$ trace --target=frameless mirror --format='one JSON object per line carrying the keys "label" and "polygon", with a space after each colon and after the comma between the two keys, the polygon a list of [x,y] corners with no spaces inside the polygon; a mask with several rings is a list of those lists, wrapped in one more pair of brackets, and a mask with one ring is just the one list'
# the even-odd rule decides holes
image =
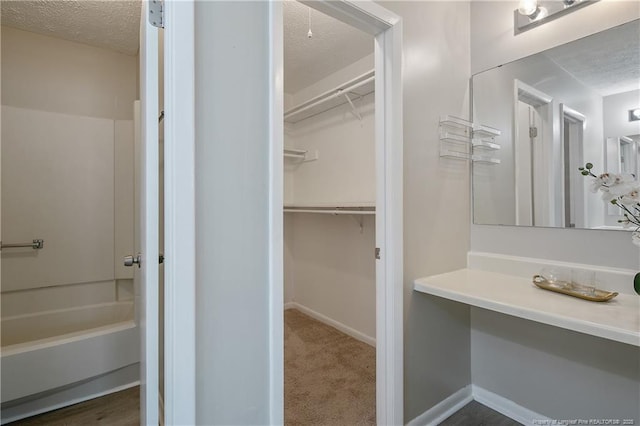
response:
{"label": "frameless mirror", "polygon": [[474,223],[592,229],[622,229],[617,222],[620,216],[616,206],[607,206],[598,194],[589,191],[589,181],[577,170],[587,162],[593,163],[595,172],[631,173],[638,177],[640,164],[640,120],[634,120],[632,111],[640,107],[640,19],[477,74],[472,77],[472,121],[500,129],[502,134],[494,140],[501,146],[492,156],[500,159],[500,164],[473,162],[473,191]]}

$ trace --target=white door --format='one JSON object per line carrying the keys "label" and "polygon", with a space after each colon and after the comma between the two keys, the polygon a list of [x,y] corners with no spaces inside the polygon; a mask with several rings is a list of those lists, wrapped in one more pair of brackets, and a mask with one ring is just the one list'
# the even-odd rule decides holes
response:
{"label": "white door", "polygon": [[159,150],[158,120],[159,114],[158,89],[158,29],[148,23],[148,2],[142,1],[142,8],[140,34],[140,97],[141,98],[139,160],[136,165],[140,179],[139,190],[136,195],[138,206],[138,226],[136,230],[136,255],[141,256],[135,276],[135,284],[140,294],[137,306],[140,312],[138,316],[141,336],[141,384],[140,391],[141,425],[159,425],[159,368],[158,363],[159,341],[159,288],[159,255],[158,251],[159,243],[158,215],[159,197]]}

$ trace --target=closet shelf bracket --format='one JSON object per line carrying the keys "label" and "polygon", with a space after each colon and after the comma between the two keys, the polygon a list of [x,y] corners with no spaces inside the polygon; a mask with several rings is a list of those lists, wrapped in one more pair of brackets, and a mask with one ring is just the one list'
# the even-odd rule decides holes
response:
{"label": "closet shelf bracket", "polygon": [[351,111],[354,116],[360,121],[362,121],[362,117],[358,110],[354,104],[349,96],[349,94],[345,92],[343,94],[341,91],[341,95],[342,93],[346,99],[351,107]]}
{"label": "closet shelf bracket", "polygon": [[283,155],[286,158],[290,158],[296,160],[302,160],[297,162],[301,163],[319,160],[319,152],[316,150],[312,153],[306,150],[301,150],[285,148]]}
{"label": "closet shelf bracket", "polygon": [[351,216],[358,224],[361,235],[363,233],[363,229],[364,217],[362,214],[357,215],[355,214]]}

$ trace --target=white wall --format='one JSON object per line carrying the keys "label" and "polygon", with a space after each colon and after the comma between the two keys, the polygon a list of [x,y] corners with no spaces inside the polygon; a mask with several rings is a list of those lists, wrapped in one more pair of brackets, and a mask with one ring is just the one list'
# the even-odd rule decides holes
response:
{"label": "white wall", "polygon": [[44,250],[3,251],[2,304],[11,308],[3,311],[4,315],[35,312],[31,300],[37,300],[38,310],[46,310],[130,298],[132,271],[114,263],[133,250],[133,101],[137,95],[137,58],[107,50],[14,29],[2,26],[2,91],[3,147],[3,241],[10,242],[42,238],[46,241]]}
{"label": "white wall", "polygon": [[375,204],[375,151],[374,122],[374,94],[353,101],[362,117],[362,122],[352,114],[350,106],[346,104],[321,114],[296,123],[293,132],[294,144],[296,148],[306,150],[310,153],[318,152],[319,160],[299,164],[293,174],[293,205],[334,205]]}
{"label": "white wall", "polygon": [[196,372],[196,420],[198,424],[269,424],[270,415],[269,278],[269,131],[269,3],[260,1],[250,2],[195,2],[196,170]]}
{"label": "white wall", "polygon": [[469,166],[466,162],[439,157],[438,124],[439,116],[446,114],[468,117],[469,41],[469,4],[465,2],[381,2],[381,4],[403,18],[404,205],[405,373],[405,421],[411,420],[448,396],[470,383],[469,334],[469,312],[456,304],[413,292],[413,281],[417,278],[463,268],[466,264],[466,252],[469,244],[468,224],[470,220],[469,187]]}
{"label": "white wall", "polygon": [[[285,213],[285,228],[292,225],[293,233],[290,241],[285,240],[285,250],[291,250],[291,263],[285,262],[285,272],[291,267],[293,276],[292,295],[290,300],[314,312],[325,316],[370,338],[375,339],[376,290],[375,285],[375,222],[373,216],[359,216],[293,213]],[[363,228],[361,233],[357,220],[362,220]]]}
{"label": "white wall", "polygon": [[628,116],[628,111],[640,107],[640,90],[634,90],[603,97],[604,123],[604,138],[613,137],[630,136],[640,134],[640,121],[629,121]]}
{"label": "white wall", "polygon": [[3,26],[2,31],[2,77],[4,81],[2,95],[2,104],[17,107],[69,114],[115,119],[129,120],[133,119],[133,102],[137,96],[137,58],[106,49],[54,38]]}
{"label": "white wall", "polygon": [[[299,104],[323,93],[354,78],[366,73],[374,68],[374,56],[372,52],[371,54],[364,57],[341,69],[302,89],[295,93],[290,94],[292,104]],[[285,102],[285,111],[292,106]],[[371,50],[373,53],[374,44],[372,36],[371,45]]]}
{"label": "white wall", "polygon": [[[615,418],[634,413],[638,420],[637,399],[631,403],[630,397],[638,398],[636,393],[624,394],[640,382],[637,349],[576,334],[566,335],[565,331],[526,322],[520,327],[508,327],[503,316],[486,312],[479,315],[474,310],[472,337],[472,372],[474,384],[478,385],[550,417],[561,419],[582,418],[591,414],[601,419],[609,413]],[[478,72],[640,17],[640,2],[602,1],[562,18],[517,36],[512,35],[513,12],[517,7],[517,1],[494,2],[474,1],[471,5],[471,70]],[[638,270],[638,253],[626,232],[471,225],[471,250]],[[601,402],[604,394],[612,403],[596,413],[596,408]],[[591,389],[591,385],[607,390],[595,397]],[[516,359],[519,373],[508,375]],[[626,379],[620,379],[620,371],[628,375]],[[506,373],[494,374],[489,377],[489,371]],[[523,346],[531,349],[523,352]],[[508,364],[509,370],[501,370]],[[579,352],[571,347],[580,347]]]}
{"label": "white wall", "polygon": [[46,244],[42,250],[22,249],[5,249],[2,254],[3,269],[2,290],[7,291],[114,279],[114,122],[108,119],[81,117],[2,106],[3,132],[3,184],[2,188],[3,208],[3,242],[30,241],[35,238],[43,238]]}

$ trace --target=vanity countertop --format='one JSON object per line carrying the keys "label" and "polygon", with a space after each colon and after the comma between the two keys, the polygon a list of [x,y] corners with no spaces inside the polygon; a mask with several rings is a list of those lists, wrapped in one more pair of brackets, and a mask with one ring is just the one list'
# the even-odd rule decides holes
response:
{"label": "vanity countertop", "polygon": [[460,269],[452,272],[418,279],[414,282],[414,290],[478,307],[538,322],[640,347],[640,296],[632,294],[620,294],[609,302],[592,302],[540,289],[534,285],[531,278],[525,278],[473,269]]}

